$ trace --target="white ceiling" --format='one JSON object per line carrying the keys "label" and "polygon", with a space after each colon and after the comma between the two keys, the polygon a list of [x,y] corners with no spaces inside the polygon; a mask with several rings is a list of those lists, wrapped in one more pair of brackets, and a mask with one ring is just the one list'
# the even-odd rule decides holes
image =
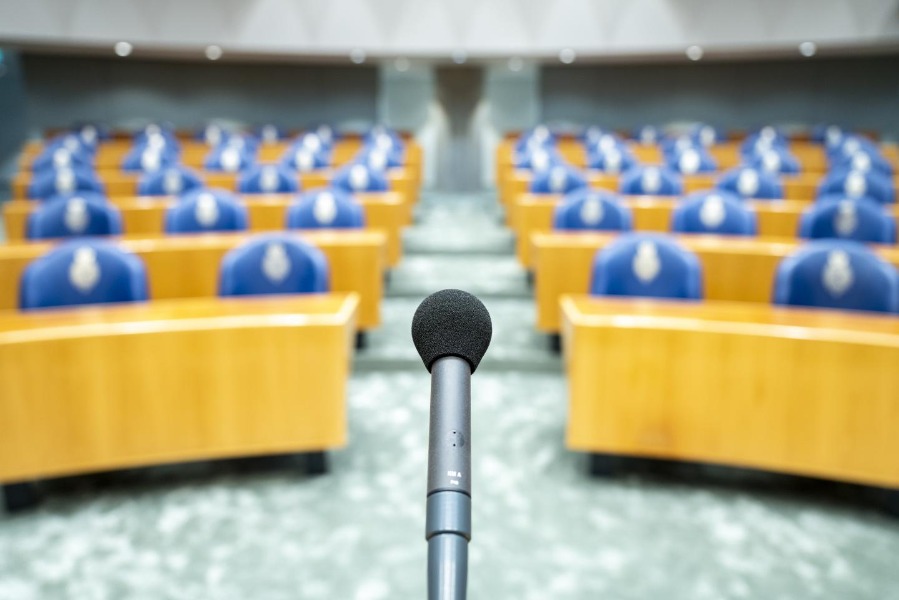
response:
{"label": "white ceiling", "polygon": [[5,0],[0,3],[0,43],[40,47],[109,50],[116,41],[125,40],[135,45],[135,53],[172,52],[185,57],[199,56],[207,44],[222,45],[226,58],[238,56],[299,57],[321,56],[346,57],[353,48],[362,48],[369,56],[445,57],[461,49],[474,59],[505,55],[555,57],[561,48],[573,48],[580,58],[609,58],[648,55],[683,55],[684,48],[695,43],[706,48],[707,55],[777,51],[791,53],[801,41],[812,40],[824,52],[899,45],[899,0],[375,0],[66,0]]}

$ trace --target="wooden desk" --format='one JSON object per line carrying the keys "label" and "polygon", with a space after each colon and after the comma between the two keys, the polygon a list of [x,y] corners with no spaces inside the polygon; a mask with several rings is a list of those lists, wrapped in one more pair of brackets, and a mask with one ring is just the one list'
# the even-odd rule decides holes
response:
{"label": "wooden desk", "polygon": [[[117,170],[97,171],[101,182],[105,185],[105,191],[108,198],[133,197],[138,195],[138,184],[142,174]],[[412,219],[412,211],[418,196],[418,191],[413,174],[406,168],[390,169],[388,174],[390,190],[400,194],[406,207],[410,223]],[[207,187],[237,191],[238,173],[210,172],[199,172]],[[328,186],[334,173],[334,169],[323,169],[299,175],[300,190]],[[31,181],[31,172],[21,172],[14,177],[12,188],[14,199],[27,199],[28,187]]]}
{"label": "wooden desk", "polygon": [[[367,229],[383,231],[387,236],[387,264],[392,267],[398,264],[402,257],[402,229],[406,224],[407,212],[400,195],[395,192],[355,194],[356,199],[364,209]],[[111,198],[111,202],[121,211],[124,235],[131,236],[163,235],[166,211],[177,199],[170,197]],[[250,231],[285,230],[287,209],[295,200],[295,194],[276,194],[272,195],[243,195],[242,199],[247,206]],[[27,218],[36,209],[38,203],[31,200],[13,200],[2,205],[7,239],[11,241],[26,240]]]}
{"label": "wooden desk", "polygon": [[[217,295],[221,260],[228,251],[251,239],[253,235],[245,233],[208,234],[119,239],[117,244],[143,259],[148,273],[149,295],[152,300],[191,298],[211,298]],[[380,325],[380,303],[383,296],[383,275],[386,257],[386,237],[384,233],[366,230],[318,230],[290,233],[322,250],[329,262],[331,290],[335,292],[356,292],[359,296],[358,326],[362,330],[369,330]],[[0,310],[18,308],[19,285],[22,273],[29,263],[49,251],[55,245],[50,242],[21,242],[0,245]]]}
{"label": "wooden desk", "polygon": [[27,312],[0,311],[0,420],[5,428],[0,440],[0,482],[9,483],[38,478],[190,460],[289,452],[319,451],[344,446],[347,441],[346,396],[358,300],[355,294],[233,299],[200,299]]}
{"label": "wooden desk", "polygon": [[[801,241],[784,238],[753,238],[700,235],[679,235],[675,238],[682,246],[696,254],[702,264],[704,299],[768,304],[772,301],[774,278],[778,264],[802,245]],[[607,233],[552,233],[532,233],[535,271],[535,293],[537,305],[537,329],[547,333],[558,333],[560,325],[559,299],[565,294],[588,294],[593,261],[597,251],[609,245],[618,236]],[[876,253],[895,266],[899,266],[899,248],[891,246],[871,246]]]}
{"label": "wooden desk", "polygon": [[899,438],[894,430],[899,417],[899,319],[890,316],[733,303],[699,303],[597,298],[565,295],[561,300],[563,343],[569,386],[569,405],[566,444],[571,450],[718,463],[889,487],[899,487]]}
{"label": "wooden desk", "polygon": [[[548,232],[553,230],[553,217],[555,209],[561,201],[562,195],[523,194],[514,202],[516,218],[516,253],[521,264],[530,270],[533,266],[531,235],[537,232]],[[746,201],[746,205],[756,213],[759,237],[797,237],[802,214],[809,206],[807,202],[788,200],[764,201]],[[621,202],[632,211],[634,231],[670,232],[673,212],[681,198],[642,196],[624,196]],[[899,219],[899,206],[893,205],[888,209],[895,218]]]}

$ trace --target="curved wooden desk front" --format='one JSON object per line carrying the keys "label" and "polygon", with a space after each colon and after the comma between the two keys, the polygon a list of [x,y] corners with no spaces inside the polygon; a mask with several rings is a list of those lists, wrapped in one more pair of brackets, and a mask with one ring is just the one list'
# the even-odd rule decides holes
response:
{"label": "curved wooden desk front", "polygon": [[358,300],[355,294],[240,299],[202,299],[27,312],[0,311],[0,451],[0,482],[10,483],[24,480],[171,462],[272,453],[317,451],[344,446],[347,440],[346,397]]}
{"label": "curved wooden desk front", "polygon": [[[211,298],[217,295],[221,260],[228,251],[254,237],[245,232],[138,238],[118,238],[116,244],[140,257],[147,267],[150,300],[193,298]],[[329,261],[331,290],[335,292],[356,292],[359,297],[358,327],[362,330],[368,330],[380,325],[380,303],[383,296],[383,274],[386,258],[386,238],[384,233],[367,230],[319,230],[288,233],[321,249]],[[48,242],[22,242],[0,245],[0,310],[17,308],[19,286],[22,273],[29,263],[49,251],[55,244]]]}
{"label": "curved wooden desk front", "polygon": [[[516,253],[521,264],[530,270],[533,266],[532,246],[530,242],[532,233],[553,231],[553,213],[562,199],[560,195],[523,194],[514,201],[516,220]],[[802,213],[810,206],[807,202],[788,200],[760,200],[745,202],[756,214],[759,237],[797,237]],[[630,209],[633,217],[633,229],[637,231],[669,232],[671,228],[672,214],[681,199],[668,197],[636,196],[623,196],[622,203]],[[895,218],[899,219],[899,204],[885,207]]]}
{"label": "curved wooden desk front", "polygon": [[[387,260],[391,267],[399,263],[402,257],[402,230],[407,222],[407,211],[399,195],[394,192],[353,195],[363,208],[365,213],[366,229],[384,231],[387,236]],[[172,197],[133,197],[129,198],[113,198],[109,201],[121,211],[124,234],[130,236],[164,235],[165,211],[177,201]],[[287,209],[297,199],[295,194],[275,194],[271,195],[241,195],[242,199],[246,205],[249,219],[249,230],[254,231],[285,230]],[[27,218],[39,203],[32,200],[13,200],[2,205],[7,239],[11,241],[26,240]]]}
{"label": "curved wooden desk front", "polygon": [[[678,235],[674,237],[682,246],[696,254],[703,268],[704,299],[769,304],[773,296],[773,284],[778,263],[803,245],[800,240],[781,238],[753,238],[698,235]],[[535,293],[537,305],[537,330],[548,333],[558,333],[560,326],[559,299],[566,294],[588,294],[593,261],[597,251],[613,242],[617,234],[599,233],[536,233],[531,236],[533,245],[535,272]],[[872,246],[873,250],[892,265],[899,267],[899,247],[887,246]]]}
{"label": "curved wooden desk front", "polygon": [[[138,184],[142,174],[117,170],[97,171],[100,181],[105,185],[105,193],[110,199],[138,196]],[[388,173],[390,190],[400,195],[407,210],[408,222],[411,222],[413,207],[418,197],[418,185],[407,168],[392,168]],[[208,171],[199,173],[207,187],[220,188],[233,191],[237,189],[238,173]],[[332,168],[299,174],[299,181],[301,190],[328,186],[334,172]],[[12,182],[13,199],[27,199],[27,193],[31,178],[31,172],[19,172]]]}
{"label": "curved wooden desk front", "polygon": [[899,436],[895,435],[899,414],[899,318],[861,313],[809,310],[734,303],[683,303],[567,296],[562,298],[563,340],[570,399],[566,439],[568,448],[580,451],[720,463],[895,488],[899,487]]}

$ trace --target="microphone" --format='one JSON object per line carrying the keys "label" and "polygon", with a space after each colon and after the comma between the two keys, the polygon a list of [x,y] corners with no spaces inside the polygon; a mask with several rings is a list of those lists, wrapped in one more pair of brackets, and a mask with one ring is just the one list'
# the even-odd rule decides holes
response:
{"label": "microphone", "polygon": [[420,304],[413,317],[411,331],[414,344],[431,376],[426,534],[428,545],[428,600],[465,600],[467,591],[468,545],[471,538],[471,498],[470,379],[488,348],[492,334],[490,314],[478,298],[461,290],[447,289],[431,294]]}

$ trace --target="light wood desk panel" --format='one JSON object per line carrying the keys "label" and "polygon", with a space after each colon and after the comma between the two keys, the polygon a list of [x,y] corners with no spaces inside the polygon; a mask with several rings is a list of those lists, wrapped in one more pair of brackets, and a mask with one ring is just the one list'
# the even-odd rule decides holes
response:
{"label": "light wood desk panel", "polygon": [[673,302],[564,296],[561,301],[563,342],[569,385],[569,404],[566,444],[571,450],[718,463],[895,488],[899,486],[899,439],[894,428],[899,419],[899,320],[895,317],[842,312],[714,302]]}
{"label": "light wood desk panel", "polygon": [[[555,209],[561,202],[562,196],[556,195],[524,194],[516,199],[514,211],[517,215],[516,242],[516,253],[521,264],[529,269],[533,268],[531,234],[539,232],[553,231],[553,217]],[[759,237],[798,237],[799,224],[803,213],[810,205],[806,202],[785,200],[767,201],[746,201],[746,205],[756,213]],[[672,214],[681,199],[677,198],[644,196],[623,196],[622,203],[632,211],[634,231],[669,232],[671,228]],[[899,219],[899,206],[894,205],[888,209],[894,218]]]}
{"label": "light wood desk panel", "polygon": [[[150,300],[193,298],[211,298],[217,295],[221,260],[228,251],[251,239],[253,235],[245,233],[218,233],[139,238],[119,238],[117,243],[143,260],[147,269]],[[360,330],[368,330],[380,325],[380,304],[383,297],[383,273],[386,263],[386,237],[384,233],[366,230],[347,231],[333,230],[318,230],[299,233],[292,230],[289,234],[318,247],[328,259],[332,292],[357,292],[360,300],[358,323]],[[51,250],[54,244],[49,242],[22,242],[0,245],[0,310],[17,308],[21,275],[29,263]]]}
{"label": "light wood desk panel", "polygon": [[[802,241],[785,238],[753,238],[698,235],[678,235],[674,238],[685,248],[696,254],[702,266],[704,299],[768,304],[772,301],[774,278],[778,264],[802,245]],[[558,333],[560,326],[559,298],[567,294],[588,294],[593,261],[597,251],[608,246],[618,235],[607,233],[575,233],[553,232],[532,234],[535,271],[535,293],[537,305],[537,330],[548,333]],[[891,246],[871,246],[874,251],[892,265],[899,266],[899,248]]]}
{"label": "light wood desk panel", "polygon": [[0,440],[0,483],[104,470],[191,460],[289,452],[320,451],[343,446],[347,443],[346,388],[352,354],[358,298],[355,294],[327,294],[323,295],[240,299],[200,299],[26,312],[0,311],[0,420],[5,428]]}
{"label": "light wood desk panel", "polygon": [[[402,230],[406,223],[406,209],[398,193],[392,192],[353,195],[362,206],[365,213],[366,229],[379,230],[387,234],[388,263],[392,268],[402,259]],[[124,235],[131,236],[163,235],[166,210],[178,201],[172,197],[124,197],[111,199],[111,203],[121,211]],[[285,230],[287,209],[296,199],[296,194],[276,194],[272,195],[244,195],[240,197],[247,206],[250,231],[266,231]],[[11,241],[25,241],[28,217],[36,208],[39,203],[29,200],[13,200],[2,205],[7,239]]]}

